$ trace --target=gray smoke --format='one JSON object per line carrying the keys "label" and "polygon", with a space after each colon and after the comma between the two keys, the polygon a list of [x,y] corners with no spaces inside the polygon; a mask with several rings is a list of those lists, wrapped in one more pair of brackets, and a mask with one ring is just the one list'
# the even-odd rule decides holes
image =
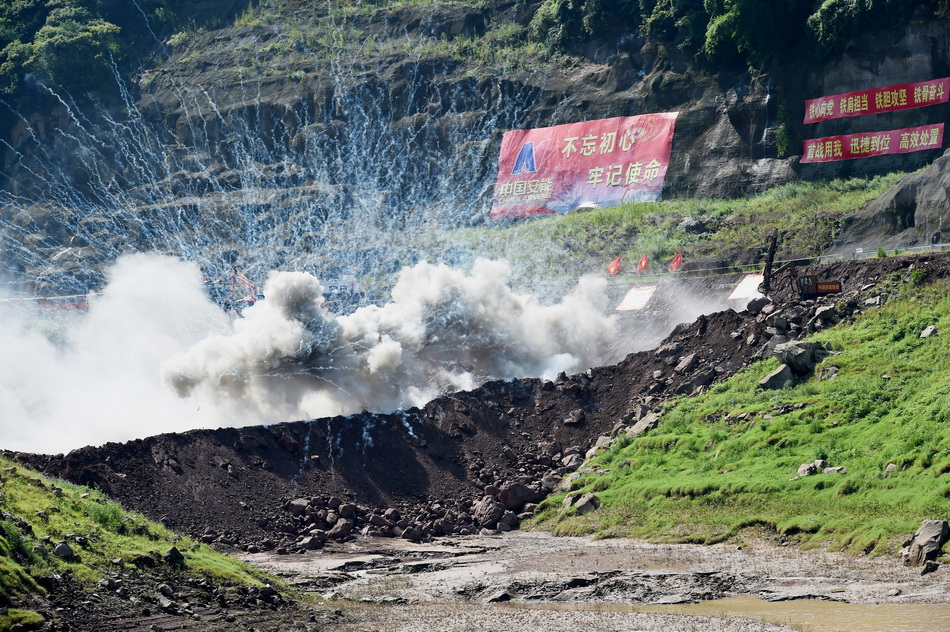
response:
{"label": "gray smoke", "polygon": [[273,272],[263,289],[266,297],[237,316],[227,314],[209,298],[197,265],[153,253],[120,257],[108,273],[108,284],[85,313],[27,313],[0,306],[0,346],[5,352],[0,368],[0,448],[45,453],[198,428],[251,425],[369,411],[386,412],[421,404],[443,392],[471,388],[488,379],[556,375],[557,371],[575,372],[600,364],[614,328],[614,318],[606,316],[605,280],[585,278],[560,303],[545,306],[513,292],[508,284],[510,270],[504,262],[478,260],[470,272],[424,263],[403,270],[388,303],[341,316],[327,312],[319,279],[302,272]]}
{"label": "gray smoke", "polygon": [[422,263],[402,271],[387,305],[362,307],[351,315],[335,316],[322,307],[324,292],[317,278],[302,272],[273,272],[263,289],[266,299],[245,310],[229,335],[213,335],[167,361],[162,368],[164,378],[182,398],[201,393],[225,401],[239,402],[262,420],[311,418],[369,410],[380,412],[421,405],[444,391],[471,388],[486,380],[531,376],[554,376],[558,371],[575,372],[597,364],[613,330],[613,319],[604,315],[606,304],[603,279],[586,278],[557,305],[543,306],[515,294],[508,285],[510,270],[505,262],[478,260],[469,274],[441,265]]}

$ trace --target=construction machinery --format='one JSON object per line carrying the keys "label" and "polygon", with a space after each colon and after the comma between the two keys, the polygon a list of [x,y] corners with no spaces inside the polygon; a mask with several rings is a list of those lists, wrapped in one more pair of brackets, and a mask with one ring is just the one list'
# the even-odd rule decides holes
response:
{"label": "construction machinery", "polygon": [[813,299],[824,295],[840,293],[842,289],[841,281],[823,281],[819,279],[817,274],[800,274],[794,261],[788,262],[778,269],[773,271],[773,267],[777,244],[777,232],[772,230],[767,256],[763,273],[763,281],[759,287],[759,291],[766,296],[773,290],[773,282],[777,280],[781,283],[781,278],[786,275],[790,283],[794,283],[802,299]]}

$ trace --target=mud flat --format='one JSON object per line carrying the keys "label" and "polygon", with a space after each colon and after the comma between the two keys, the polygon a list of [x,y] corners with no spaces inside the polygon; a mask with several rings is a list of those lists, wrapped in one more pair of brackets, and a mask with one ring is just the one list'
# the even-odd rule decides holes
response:
{"label": "mud flat", "polygon": [[341,629],[544,630],[577,630],[584,626],[605,630],[780,630],[779,623],[814,632],[850,631],[942,632],[950,628],[950,578],[944,570],[922,576],[919,570],[901,567],[893,557],[872,559],[759,542],[742,545],[661,545],[626,539],[602,540],[553,536],[536,532],[518,532],[500,536],[472,536],[419,544],[393,539],[362,539],[302,555],[253,554],[241,558],[281,576],[302,589],[330,599],[345,600],[349,616]]}

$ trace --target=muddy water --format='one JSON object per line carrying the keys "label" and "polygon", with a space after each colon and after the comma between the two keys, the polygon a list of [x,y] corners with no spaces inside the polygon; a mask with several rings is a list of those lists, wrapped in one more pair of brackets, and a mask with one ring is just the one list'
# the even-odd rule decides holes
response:
{"label": "muddy water", "polygon": [[950,604],[920,604],[906,603],[874,604],[852,604],[829,601],[801,600],[776,602],[767,602],[751,596],[737,596],[724,599],[679,606],[654,606],[635,608],[640,612],[713,616],[733,616],[750,617],[781,625],[786,625],[807,632],[950,632]]}
{"label": "muddy water", "polygon": [[693,604],[644,606],[630,606],[600,603],[576,604],[526,604],[510,603],[504,606],[514,608],[589,609],[600,611],[633,612],[718,617],[737,617],[752,618],[779,625],[783,625],[806,632],[950,632],[950,604],[852,604],[829,601],[803,600],[768,602],[749,595],[743,595]]}
{"label": "muddy water", "polygon": [[[748,542],[741,546],[656,545],[634,540],[592,540],[585,538],[556,538],[544,533],[516,532],[503,536],[482,536],[415,544],[399,540],[360,540],[301,555],[255,554],[244,559],[322,597],[379,604],[429,604],[441,609],[451,605],[477,609],[479,618],[514,616],[595,616],[712,617],[718,623],[753,619],[761,631],[779,625],[806,632],[950,632],[950,571],[942,569],[922,577],[918,569],[903,568],[896,559],[856,557]],[[727,629],[722,627],[664,627],[662,621],[655,626],[618,629]],[[466,629],[462,630],[494,629],[491,625]]]}

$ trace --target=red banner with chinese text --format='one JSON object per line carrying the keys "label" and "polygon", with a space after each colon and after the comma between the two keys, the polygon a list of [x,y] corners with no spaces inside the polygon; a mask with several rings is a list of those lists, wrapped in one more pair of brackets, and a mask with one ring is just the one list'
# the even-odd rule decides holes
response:
{"label": "red banner with chinese text", "polygon": [[928,81],[883,87],[826,96],[806,101],[804,123],[809,124],[827,120],[910,109],[943,103],[947,103],[950,96],[950,77]]}
{"label": "red banner with chinese text", "polygon": [[669,161],[677,112],[605,119],[536,129],[510,131],[505,133],[500,151],[498,173],[490,219],[506,219],[573,211],[579,208],[610,206],[625,202],[655,201],[660,198]]}
{"label": "red banner with chinese text", "polygon": [[944,123],[937,123],[918,127],[817,138],[804,141],[803,156],[800,163],[815,163],[848,160],[888,154],[908,153],[943,147]]}

